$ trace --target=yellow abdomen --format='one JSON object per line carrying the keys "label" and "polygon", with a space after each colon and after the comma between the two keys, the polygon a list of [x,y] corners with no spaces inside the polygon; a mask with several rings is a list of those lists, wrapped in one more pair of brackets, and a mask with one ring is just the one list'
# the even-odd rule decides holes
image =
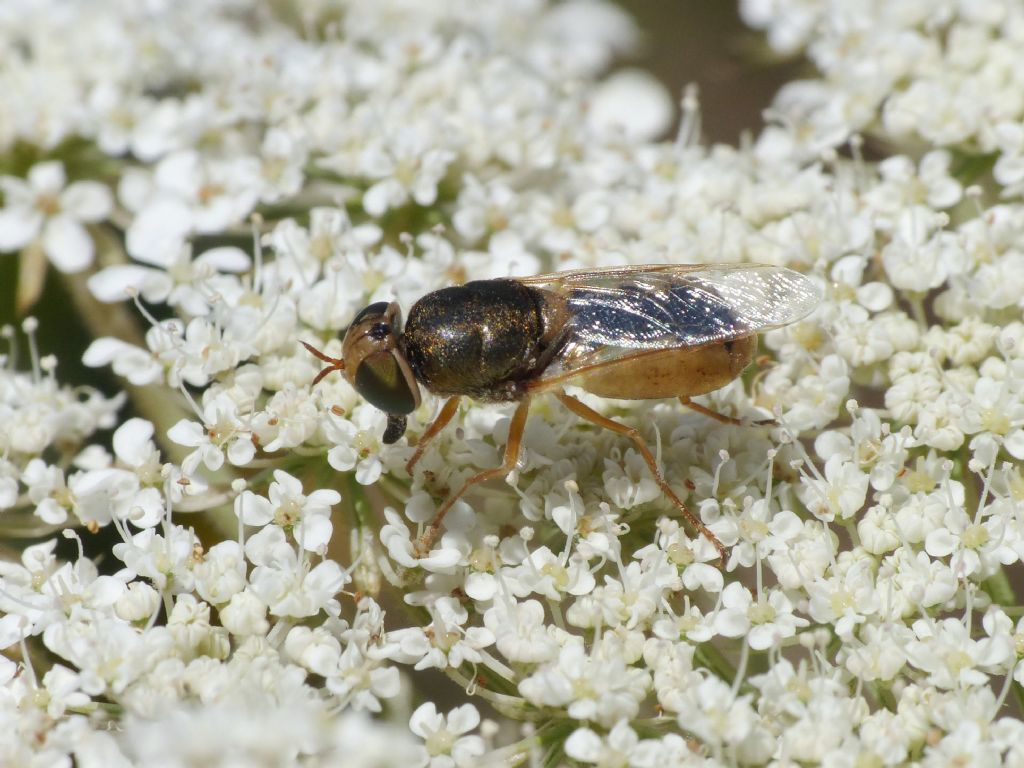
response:
{"label": "yellow abdomen", "polygon": [[639,354],[634,358],[594,369],[568,381],[598,396],[621,399],[658,399],[699,395],[721,388],[737,377],[752,360],[757,346],[756,334],[736,340],[691,348],[656,350]]}

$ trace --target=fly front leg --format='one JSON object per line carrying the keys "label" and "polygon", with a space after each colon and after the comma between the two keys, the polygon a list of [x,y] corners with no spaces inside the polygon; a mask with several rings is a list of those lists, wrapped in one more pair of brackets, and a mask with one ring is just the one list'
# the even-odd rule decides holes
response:
{"label": "fly front leg", "polygon": [[751,425],[760,426],[776,426],[779,424],[773,419],[767,419],[757,420],[750,422],[738,418],[727,416],[704,406],[694,401],[689,396],[681,395],[678,399],[685,407],[714,420],[720,423],[736,426],[747,426]]}
{"label": "fly front leg", "polygon": [[581,418],[601,427],[629,438],[640,452],[660,489],[683,514],[685,518],[695,530],[705,537],[718,551],[721,563],[724,567],[728,552],[716,535],[710,531],[698,517],[692,513],[670,487],[658,468],[654,458],[638,430],[606,417],[595,411],[576,398],[562,391],[557,391],[555,396],[571,411]]}
{"label": "fly front leg", "polygon": [[[437,537],[444,517],[457,500],[461,498],[472,486],[509,473],[515,468],[518,460],[530,402],[529,398],[524,398],[518,405],[512,416],[502,464],[497,467],[479,472],[471,477],[455,492],[450,494],[436,514],[429,527],[416,544],[415,551],[418,556],[426,556]],[[442,416],[449,407],[458,398],[451,398],[442,411]],[[456,407],[451,406],[452,414]],[[440,415],[435,423],[441,419]],[[451,414],[446,419],[450,420]]]}
{"label": "fly front leg", "polygon": [[419,439],[414,453],[406,464],[406,471],[411,475],[416,464],[422,456],[428,444],[451,420],[457,411],[460,396],[454,396],[447,400],[438,415]]}

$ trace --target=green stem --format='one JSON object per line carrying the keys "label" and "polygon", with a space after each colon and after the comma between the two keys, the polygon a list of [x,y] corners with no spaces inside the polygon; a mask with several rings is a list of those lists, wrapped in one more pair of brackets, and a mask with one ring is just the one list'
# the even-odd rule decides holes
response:
{"label": "green stem", "polygon": [[886,709],[891,712],[895,712],[897,707],[897,702],[890,688],[878,680],[866,684],[866,690],[870,691],[877,702]]}
{"label": "green stem", "polygon": [[352,500],[352,506],[355,518],[355,525],[359,531],[376,527],[376,523],[370,503],[365,493],[360,485],[355,479],[354,473],[347,473],[346,479],[349,493]]}
{"label": "green stem", "polygon": [[552,767],[565,765],[565,758],[564,747],[565,743],[577,726],[575,721],[558,719],[550,720],[536,730],[535,737],[545,752],[543,765]]}
{"label": "green stem", "polygon": [[1003,569],[999,569],[996,573],[984,581],[981,585],[982,590],[991,597],[992,601],[1002,606],[1017,606],[1018,602],[1011,582]]}
{"label": "green stem", "polygon": [[698,646],[695,650],[695,658],[698,663],[705,667],[727,684],[731,685],[736,677],[736,670],[733,664],[711,643],[705,643]]}
{"label": "green stem", "polygon": [[1018,711],[1024,711],[1024,688],[1018,682],[1011,682],[1011,691]]}
{"label": "green stem", "polygon": [[923,332],[929,328],[924,307],[924,294],[919,292],[912,291],[908,291],[904,294],[911,310],[911,314],[916,322]]}

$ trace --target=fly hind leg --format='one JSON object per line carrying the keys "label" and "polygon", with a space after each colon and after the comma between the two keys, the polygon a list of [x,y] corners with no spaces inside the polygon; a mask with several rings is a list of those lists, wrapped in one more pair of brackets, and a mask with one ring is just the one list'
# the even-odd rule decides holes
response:
{"label": "fly hind leg", "polygon": [[[471,477],[455,492],[449,495],[435,516],[429,527],[416,543],[415,552],[417,556],[421,557],[427,554],[437,537],[444,517],[454,504],[459,499],[474,485],[506,475],[514,469],[517,463],[529,408],[529,398],[522,399],[513,414],[510,425],[508,438],[505,447],[502,464],[497,467],[479,472]],[[448,409],[449,402],[441,413]]]}
{"label": "fly hind leg", "polygon": [[662,475],[651,452],[637,429],[624,425],[598,413],[573,396],[567,394],[562,390],[555,395],[567,408],[581,418],[629,438],[634,444],[644,459],[660,489],[683,514],[685,518],[695,530],[705,537],[717,549],[722,565],[727,561],[727,550],[718,538],[686,506],[670,487]]}
{"label": "fly hind leg", "polygon": [[704,406],[692,400],[689,396],[681,395],[678,400],[687,408],[714,420],[720,423],[736,426],[778,426],[778,423],[773,419],[763,419],[750,422],[737,418],[725,415]]}

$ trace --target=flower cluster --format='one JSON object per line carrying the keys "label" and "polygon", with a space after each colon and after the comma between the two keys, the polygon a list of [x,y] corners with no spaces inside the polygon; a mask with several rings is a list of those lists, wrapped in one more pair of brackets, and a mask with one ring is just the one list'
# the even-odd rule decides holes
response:
{"label": "flower cluster", "polygon": [[[58,361],[50,355],[40,358],[35,337],[37,321],[31,317],[22,324],[28,336],[32,373],[19,373],[13,366],[18,353],[17,335],[11,326],[0,330],[11,351],[2,358],[6,364],[0,371],[0,511],[13,524],[6,533],[31,531],[28,535],[51,534],[69,521],[95,530],[111,521],[112,515],[130,515],[134,506],[163,509],[159,491],[153,495],[144,489],[152,485],[151,470],[160,468],[149,466],[143,446],[152,434],[152,427],[131,419],[119,428],[113,456],[99,445],[86,443],[99,430],[117,425],[117,411],[125,402],[123,394],[110,399],[91,387],[72,388],[58,384],[55,373]],[[129,462],[122,468],[115,466],[118,460]],[[13,510],[31,511],[31,515],[20,515]]]}
{"label": "flower cluster", "polygon": [[[743,2],[745,16],[778,51],[805,50],[822,73],[779,94],[770,126],[741,148],[701,145],[696,94],[685,94],[677,138],[665,142],[672,100],[646,76],[606,71],[637,34],[623,13],[601,2],[414,3],[406,0],[171,2],[12,0],[0,18],[0,190],[0,250],[21,254],[19,302],[35,302],[47,264],[92,296],[79,307],[93,337],[85,364],[111,368],[130,385],[130,399],[57,384],[54,363],[32,351],[32,373],[18,373],[16,349],[0,373],[0,530],[26,546],[0,563],[0,763],[407,765],[880,765],[1024,762],[1024,722],[1008,703],[1024,698],[1024,624],[1017,590],[1024,539],[1024,268],[1023,105],[1013,89],[1021,12],[1009,3],[916,3]],[[641,432],[670,486],[729,550],[723,563],[708,538],[686,528],[629,439],[580,420],[552,398],[533,402],[515,471],[472,490],[452,508],[429,552],[419,545],[444,497],[475,474],[500,464],[513,406],[464,401],[409,475],[404,468],[442,404],[427,393],[409,419],[407,437],[385,445],[386,418],[337,374],[312,387],[319,366],[300,341],[340,357],[339,333],[367,303],[395,300],[406,309],[427,291],[466,280],[666,261],[777,264],[809,274],[824,298],[808,319],[765,333],[755,371],[700,400],[741,423],[722,423],[672,401],[609,401],[572,389],[587,406]],[[861,132],[890,141],[884,160],[863,160]]]}

